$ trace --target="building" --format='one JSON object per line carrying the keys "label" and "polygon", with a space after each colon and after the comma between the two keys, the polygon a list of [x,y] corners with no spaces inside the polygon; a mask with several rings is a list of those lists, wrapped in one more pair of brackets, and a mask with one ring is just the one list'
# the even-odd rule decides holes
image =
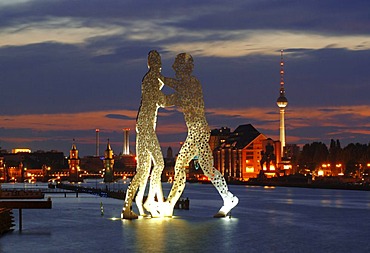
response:
{"label": "building", "polygon": [[298,158],[300,153],[300,149],[298,145],[296,144],[286,144],[285,148],[284,149],[284,155],[282,158],[281,164],[280,168],[283,170],[285,175],[295,174],[298,173],[296,165],[298,161]]}
{"label": "building", "polygon": [[168,147],[167,150],[166,157],[164,157],[164,161],[165,165],[164,170],[162,174],[161,180],[164,182],[168,182],[166,181],[172,182],[172,181],[174,177],[174,170],[176,159],[177,158],[173,155],[173,151],[171,147]]}
{"label": "building", "polygon": [[80,159],[78,155],[78,151],[74,142],[70,151],[70,155],[68,159],[69,169],[69,182],[77,182],[81,181],[80,174]]}
{"label": "building", "polygon": [[113,182],[114,180],[114,156],[113,151],[111,147],[108,138],[107,149],[106,147],[103,163],[104,161],[104,182]]}
{"label": "building", "polygon": [[7,178],[4,162],[4,157],[0,157],[0,183],[6,182],[6,178]]}
{"label": "building", "polygon": [[215,129],[211,130],[211,135],[209,140],[209,144],[212,151],[213,150],[217,147],[224,143],[226,139],[230,136],[230,128],[226,127],[223,127],[219,129]]}
{"label": "building", "polygon": [[4,180],[6,182],[22,182],[26,181],[30,182],[39,181],[47,181],[49,176],[50,178],[53,174],[60,171],[66,171],[68,174],[68,166],[67,160],[62,152],[54,151],[46,151],[40,151],[33,152],[23,152],[9,153],[3,150],[0,154],[2,162],[0,160],[0,181]]}
{"label": "building", "polygon": [[9,182],[23,182],[24,180],[24,167],[22,162],[21,162],[17,165],[19,166],[6,166],[6,181]]}
{"label": "building", "polygon": [[257,177],[261,171],[272,176],[276,176],[276,166],[275,164],[280,162],[281,155],[280,150],[280,142],[269,139],[258,131],[250,124],[238,126],[229,136],[221,141],[219,146],[213,150],[214,161],[214,165],[224,176],[226,180],[231,181],[235,180],[242,181]]}
{"label": "building", "polygon": [[31,150],[28,148],[14,148],[16,149],[12,149],[12,153],[14,154],[19,153],[31,153]]}

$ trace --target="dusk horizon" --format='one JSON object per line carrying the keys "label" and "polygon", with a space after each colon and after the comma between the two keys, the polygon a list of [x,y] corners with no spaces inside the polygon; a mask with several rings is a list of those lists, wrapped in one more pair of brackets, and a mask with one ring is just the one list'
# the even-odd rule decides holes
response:
{"label": "dusk horizon", "polygon": [[[317,141],[329,145],[331,139],[339,140],[343,147],[350,143],[368,144],[370,130],[369,73],[370,57],[370,20],[367,13],[370,3],[362,0],[350,1],[312,1],[308,3],[285,1],[234,1],[231,6],[228,1],[208,1],[153,3],[149,1],[125,2],[110,0],[104,2],[88,1],[1,0],[0,5],[0,84],[2,88],[0,138],[0,147],[9,151],[15,148],[29,148],[33,151],[40,150],[56,150],[68,153],[74,139],[81,156],[95,155],[95,129],[100,129],[100,153],[103,153],[108,138],[116,155],[122,151],[123,128],[130,128],[130,150],[135,154],[135,122],[141,99],[141,81],[147,70],[147,55],[150,50],[157,50],[162,58],[162,75],[174,78],[172,65],[177,53],[186,52],[194,57],[194,75],[199,79],[202,85],[207,117],[210,129],[229,127],[232,131],[242,124],[251,124],[268,138],[279,140],[279,109],[276,104],[280,86],[280,50],[284,50],[286,98],[290,101],[285,111],[286,143],[301,145]],[[171,147],[176,151],[185,139],[187,129],[181,112],[175,106],[158,110],[157,134],[163,150]],[[163,91],[167,94],[173,92],[166,86]]]}

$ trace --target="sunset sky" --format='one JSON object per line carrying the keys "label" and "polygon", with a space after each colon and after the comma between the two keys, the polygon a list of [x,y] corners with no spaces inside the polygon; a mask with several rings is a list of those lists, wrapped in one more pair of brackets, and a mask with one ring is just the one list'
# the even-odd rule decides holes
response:
{"label": "sunset sky", "polygon": [[[370,139],[370,0],[314,0],[308,1],[276,0],[222,0],[216,1],[182,0],[176,1],[100,0],[0,0],[0,84],[1,90],[0,109],[0,147],[9,150],[18,147],[27,147],[33,150],[57,150],[68,153],[74,138],[81,155],[95,155],[95,129],[100,128],[101,154],[109,137],[114,153],[122,152],[123,128],[131,128],[131,152],[135,146],[135,119],[140,103],[140,87],[142,78],[147,71],[147,53],[154,48],[161,54],[163,64],[162,75],[173,77],[172,63],[177,53],[188,52],[193,56],[195,65],[194,74],[202,83],[208,121],[211,129],[226,126],[234,130],[238,125],[251,123],[260,132],[275,140],[279,139],[279,110],[275,103],[279,95],[280,69],[280,50],[284,48],[286,96],[289,102],[286,111],[286,143],[304,144],[319,141],[329,144],[331,139],[339,139],[344,147],[350,142],[368,144]],[[186,129],[182,114],[174,108],[159,109],[157,131],[163,150],[170,146],[176,150],[186,136]],[[163,92],[172,93],[168,87]]]}

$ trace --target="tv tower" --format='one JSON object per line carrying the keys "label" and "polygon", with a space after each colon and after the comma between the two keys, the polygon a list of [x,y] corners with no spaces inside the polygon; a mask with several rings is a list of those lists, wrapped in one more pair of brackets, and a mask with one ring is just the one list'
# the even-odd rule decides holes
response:
{"label": "tv tower", "polygon": [[281,151],[282,157],[284,153],[285,141],[285,107],[287,106],[288,102],[287,98],[285,97],[284,80],[284,65],[283,54],[283,50],[281,50],[280,72],[280,95],[277,100],[277,106],[279,107],[280,111],[280,137],[281,147]]}

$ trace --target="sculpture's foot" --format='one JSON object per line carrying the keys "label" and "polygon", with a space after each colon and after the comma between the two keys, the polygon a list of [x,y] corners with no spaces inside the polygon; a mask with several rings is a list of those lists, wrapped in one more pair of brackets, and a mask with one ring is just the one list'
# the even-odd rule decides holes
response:
{"label": "sculpture's foot", "polygon": [[137,206],[137,207],[139,211],[139,216],[145,216],[146,214],[142,206],[138,205]]}
{"label": "sculpture's foot", "polygon": [[173,206],[168,202],[163,202],[161,209],[162,215],[162,217],[171,217],[173,216],[173,212],[174,206]]}
{"label": "sculpture's foot", "polygon": [[134,219],[138,219],[138,215],[134,212],[131,210],[123,210],[121,214],[121,218],[123,219],[127,219],[131,220]]}
{"label": "sculpture's foot", "polygon": [[228,197],[224,199],[224,204],[218,212],[212,217],[217,218],[221,218],[225,217],[230,213],[231,209],[235,207],[238,204],[239,200],[236,196],[231,196],[233,197]]}
{"label": "sculpture's foot", "polygon": [[162,204],[158,202],[154,201],[146,201],[144,204],[144,208],[150,213],[152,218],[156,218],[163,217],[162,212],[162,208],[161,206]]}
{"label": "sculpture's foot", "polygon": [[151,218],[151,215],[150,214],[146,214],[146,213],[142,215],[139,215],[139,217],[147,218]]}

